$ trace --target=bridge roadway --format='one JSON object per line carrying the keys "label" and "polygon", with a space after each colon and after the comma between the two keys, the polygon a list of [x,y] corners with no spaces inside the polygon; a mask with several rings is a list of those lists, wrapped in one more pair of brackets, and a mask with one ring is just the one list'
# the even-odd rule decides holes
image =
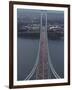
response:
{"label": "bridge roadway", "polygon": [[48,51],[47,47],[48,49],[47,43],[48,43],[46,38],[47,38],[46,32],[45,29],[47,28],[43,27],[40,33],[40,47],[39,60],[36,71],[36,79],[48,79],[48,72],[47,74],[48,70],[48,52],[47,49]]}

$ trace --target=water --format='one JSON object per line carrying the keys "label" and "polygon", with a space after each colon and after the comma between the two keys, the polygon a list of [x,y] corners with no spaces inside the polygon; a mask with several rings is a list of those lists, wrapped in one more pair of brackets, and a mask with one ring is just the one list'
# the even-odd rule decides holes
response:
{"label": "water", "polygon": [[18,80],[24,80],[28,74],[29,74],[33,67],[36,60],[36,58],[38,50],[39,43],[39,39],[30,39],[18,38],[18,44],[17,49],[18,47],[17,51],[18,49],[17,53],[18,57],[17,55],[18,59],[17,58],[18,61]]}
{"label": "water", "polygon": [[[18,52],[17,50],[17,57],[18,63],[17,67],[18,71],[17,69],[17,76],[18,74],[17,79],[20,80],[24,80],[28,74],[29,74],[33,67],[36,60],[38,50],[39,44],[39,39],[26,39],[19,37],[18,36],[17,46],[18,44],[17,48]],[[64,73],[63,75],[64,71],[64,41],[62,40],[48,40],[49,50],[51,58],[51,60],[56,71],[61,77],[62,79],[64,75]]]}
{"label": "water", "polygon": [[[64,78],[64,40],[48,40],[49,52],[51,59],[52,65],[53,63],[54,68],[58,74],[61,78]],[[54,77],[53,76],[53,78],[54,78]]]}

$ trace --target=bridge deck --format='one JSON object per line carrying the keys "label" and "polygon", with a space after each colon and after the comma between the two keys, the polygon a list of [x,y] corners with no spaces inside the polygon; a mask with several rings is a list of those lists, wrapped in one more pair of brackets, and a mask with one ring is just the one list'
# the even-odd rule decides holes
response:
{"label": "bridge deck", "polygon": [[48,41],[47,43],[47,37],[46,33],[45,28],[42,28],[42,31],[40,33],[40,50],[39,57],[39,61],[36,72],[36,79],[48,79],[48,52],[47,49],[48,51],[47,47],[48,49],[47,45]]}

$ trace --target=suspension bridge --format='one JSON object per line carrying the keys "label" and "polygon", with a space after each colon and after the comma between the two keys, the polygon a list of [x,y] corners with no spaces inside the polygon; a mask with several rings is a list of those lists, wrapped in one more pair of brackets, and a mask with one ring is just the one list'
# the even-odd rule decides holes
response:
{"label": "suspension bridge", "polygon": [[[55,70],[53,66],[49,52],[48,43],[47,30],[47,13],[46,12],[42,12],[40,18],[40,35],[39,46],[37,56],[36,61],[31,71],[25,79],[25,80],[29,80],[34,76],[32,75],[36,74],[36,80],[39,79],[37,80],[42,79],[50,79],[51,77],[50,73],[52,73],[55,78],[57,79],[61,78]],[[45,18],[45,24],[43,27],[43,15]]]}

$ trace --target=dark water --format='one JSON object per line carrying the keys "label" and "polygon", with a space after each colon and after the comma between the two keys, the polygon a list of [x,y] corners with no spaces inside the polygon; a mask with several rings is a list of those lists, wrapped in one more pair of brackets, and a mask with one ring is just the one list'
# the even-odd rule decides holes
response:
{"label": "dark water", "polygon": [[64,40],[48,40],[49,49],[49,53],[51,58],[52,63],[54,67],[54,68],[58,74],[61,78],[64,78]]}
{"label": "dark water", "polygon": [[[39,39],[26,39],[18,37],[17,46],[18,44],[17,49],[17,59],[18,57],[17,61],[18,59],[17,74],[18,75],[17,78],[19,80],[24,80],[28,74],[29,74],[33,67],[36,60],[36,58],[38,51],[39,43]],[[56,71],[61,77],[62,79],[64,75],[63,76],[64,70],[64,40],[48,40],[49,50],[51,58],[51,60]]]}

